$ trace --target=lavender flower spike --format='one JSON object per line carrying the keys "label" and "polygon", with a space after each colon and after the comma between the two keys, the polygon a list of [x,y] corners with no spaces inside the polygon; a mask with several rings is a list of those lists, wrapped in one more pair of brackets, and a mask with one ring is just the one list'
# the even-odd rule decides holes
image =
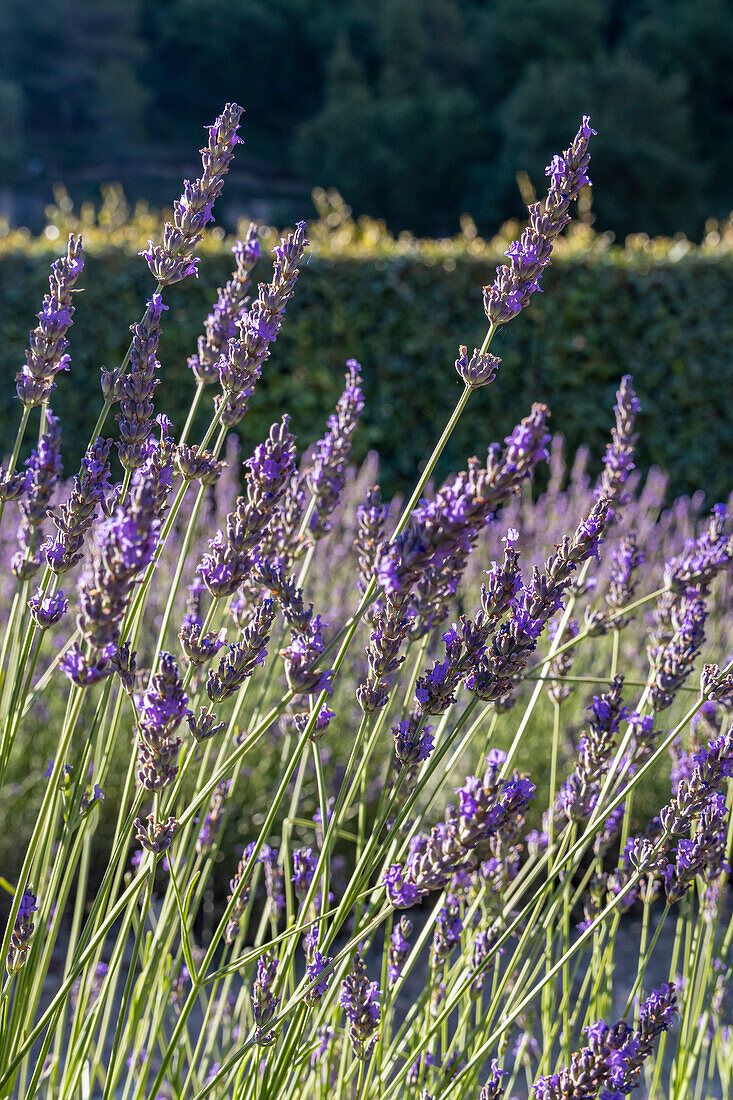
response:
{"label": "lavender flower spike", "polygon": [[331,528],[329,517],[336,506],[345,481],[345,469],[351,453],[351,442],[364,406],[359,364],[354,360],[347,360],[346,386],[337,404],[335,413],[329,418],[327,434],[316,445],[316,454],[308,480],[313,496],[314,509],[310,524],[311,537],[316,540],[327,534]]}
{"label": "lavender flower spike", "polygon": [[117,382],[121,412],[116,417],[120,430],[121,439],[117,444],[120,460],[125,469],[131,471],[142,466],[148,456],[146,444],[153,429],[154,408],[152,398],[158,383],[156,372],[160,366],[156,354],[159,342],[162,312],[167,309],[159,293],[154,293],[147,305],[143,319],[132,327],[133,338],[130,359],[130,371]]}
{"label": "lavender flower spike", "polygon": [[366,1059],[372,1051],[378,1039],[378,1030],[381,1012],[380,1007],[381,991],[377,982],[368,982],[360,955],[356,953],[351,971],[342,982],[339,1003],[344,1010],[349,1021],[349,1039],[354,1053],[358,1059]]}
{"label": "lavender flower spike", "polygon": [[222,113],[208,129],[209,139],[206,147],[201,150],[203,171],[201,177],[193,182],[185,181],[183,195],[174,203],[174,222],[165,224],[161,246],[154,246],[152,241],[148,242],[148,249],[140,253],[146,260],[152,274],[160,286],[169,285],[197,272],[198,258],[193,257],[193,250],[202,238],[202,230],[213,219],[212,208],[223,187],[223,177],[228,171],[233,155],[234,146],[242,141],[237,134],[243,109],[233,102],[226,105]]}
{"label": "lavender flower spike", "polygon": [[212,702],[217,703],[233,694],[253,673],[258,666],[264,663],[267,655],[266,647],[276,610],[275,601],[269,598],[262,601],[256,610],[251,622],[243,629],[241,641],[228,647],[226,655],[220,659],[218,672],[210,671],[206,685],[207,694]]}
{"label": "lavender flower spike", "polygon": [[460,345],[459,350],[459,356],[455,362],[456,371],[467,386],[472,389],[476,389],[494,382],[501,360],[492,354],[475,349],[469,358],[465,345]]}
{"label": "lavender flower spike", "polygon": [[45,630],[59,622],[68,609],[68,601],[64,596],[63,592],[59,591],[54,594],[44,594],[43,589],[39,586],[35,594],[29,599],[28,604],[33,620],[40,629]]}
{"label": "lavender flower spike", "polygon": [[18,532],[19,551],[11,558],[11,570],[19,580],[27,580],[36,573],[42,562],[37,547],[38,539],[54,493],[61,477],[62,467],[60,454],[61,430],[59,419],[48,407],[46,413],[47,429],[25,463],[26,472],[23,495],[20,499],[21,520]]}
{"label": "lavender flower spike", "polygon": [[484,287],[484,308],[488,319],[492,325],[504,324],[518,314],[528,303],[533,293],[538,289],[543,272],[550,262],[554,240],[570,221],[568,210],[571,201],[577,197],[582,186],[590,183],[587,172],[589,162],[588,145],[593,131],[588,116],[584,116],[580,128],[571,145],[562,155],[555,155],[545,172],[550,178],[550,186],[543,210],[540,203],[534,203],[529,206],[530,224],[506,252],[510,264],[498,268],[493,286]]}
{"label": "lavender flower spike", "polygon": [[276,1037],[274,1031],[267,1031],[267,1027],[277,1011],[281,999],[272,992],[279,960],[268,953],[257,960],[257,975],[252,994],[252,1004],[255,1023],[255,1042],[262,1046],[269,1046],[274,1042]]}
{"label": "lavender flower spike", "polygon": [[273,278],[269,284],[260,284],[257,298],[252,307],[237,323],[239,334],[228,341],[218,367],[223,392],[216,400],[217,408],[223,402],[222,423],[228,427],[234,427],[243,417],[265,362],[270,353],[270,346],[279,335],[286,306],[293,293],[299,273],[298,264],[308,243],[305,234],[305,222],[297,223],[295,231],[283,238],[274,250]]}
{"label": "lavender flower spike", "polygon": [[137,778],[142,787],[153,792],[163,789],[173,781],[179,769],[175,763],[181,739],[174,736],[177,727],[188,713],[186,697],[175,658],[171,654],[163,652],[160,656],[160,667],[152,677],[144,696],[138,700],[139,728]]}
{"label": "lavender flower spike", "polygon": [[79,474],[75,477],[71,493],[67,501],[55,510],[49,510],[48,514],[57,530],[56,537],[49,536],[41,548],[44,553],[49,568],[57,575],[62,575],[81,561],[84,538],[94,522],[97,504],[103,501],[109,489],[108,479],[110,471],[109,455],[112,444],[111,440],[97,438],[85,453]]}
{"label": "lavender flower spike", "polygon": [[11,938],[11,943],[6,962],[7,975],[11,975],[20,970],[25,963],[30,946],[30,940],[34,930],[34,923],[31,915],[37,911],[36,897],[29,883],[23,891]]}
{"label": "lavender flower spike", "polygon": [[273,425],[266,441],[256,447],[254,454],[246,463],[245,494],[237,499],[235,510],[226,516],[226,530],[220,530],[209,542],[209,551],[202,560],[197,570],[212,596],[216,598],[232,595],[250,573],[256,560],[256,551],[272,521],[279,502],[285,493],[295,462],[295,442],[288,429],[290,419],[285,415],[281,423]]}
{"label": "lavender flower spike", "polygon": [[604,468],[598,484],[598,495],[609,499],[613,505],[619,506],[627,502],[628,498],[624,491],[629,476],[634,468],[634,457],[635,447],[638,435],[633,432],[636,416],[641,409],[641,405],[633,388],[631,375],[625,375],[621,380],[615,407],[615,425],[604,459]]}
{"label": "lavender flower spike", "polygon": [[46,401],[55,384],[55,375],[61,370],[69,370],[70,356],[64,351],[69,345],[65,335],[72,323],[73,314],[72,295],[74,285],[83,268],[82,247],[81,237],[70,235],[68,242],[66,256],[58,260],[52,265],[49,283],[49,293],[44,297],[42,308],[38,315],[38,324],[30,335],[29,347],[25,354],[25,362],[15,378],[18,397],[25,406],[34,406]]}
{"label": "lavender flower spike", "polygon": [[151,813],[144,823],[139,817],[134,820],[136,838],[146,850],[156,855],[160,855],[168,850],[179,827],[177,820],[171,816],[164,822],[155,820]]}
{"label": "lavender flower spike", "polygon": [[255,224],[251,224],[244,239],[236,242],[232,249],[236,262],[236,268],[226,286],[217,290],[217,300],[205,323],[205,335],[198,338],[198,352],[189,358],[188,365],[200,386],[219,381],[218,362],[228,340],[236,336],[236,324],[245,314],[250,274],[261,253]]}
{"label": "lavender flower spike", "polygon": [[135,585],[140,581],[142,573],[151,562],[157,545],[160,522],[155,477],[142,470],[143,476],[133,482],[126,506],[118,505],[99,531],[99,549],[78,584],[79,612],[77,623],[87,641],[98,650],[117,643],[120,625]]}
{"label": "lavender flower spike", "polygon": [[639,1027],[633,1030],[623,1020],[610,1027],[600,1021],[586,1028],[588,1045],[572,1055],[571,1064],[551,1076],[538,1078],[533,1087],[536,1100],[566,1100],[570,1097],[594,1097],[602,1086],[607,1085],[599,1095],[608,1100],[621,1100],[638,1086],[644,1063],[653,1052],[655,1039],[670,1026],[676,1012],[676,997],[673,985],[663,985],[640,1006]]}
{"label": "lavender flower spike", "polygon": [[478,1100],[499,1100],[504,1095],[505,1090],[501,1083],[502,1077],[508,1076],[508,1071],[504,1071],[500,1069],[498,1060],[493,1059],[491,1065],[491,1075],[482,1088]]}

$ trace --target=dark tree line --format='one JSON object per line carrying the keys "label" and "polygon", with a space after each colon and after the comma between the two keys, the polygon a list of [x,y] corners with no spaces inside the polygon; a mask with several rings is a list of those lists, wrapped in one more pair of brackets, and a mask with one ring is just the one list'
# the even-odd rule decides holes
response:
{"label": "dark tree line", "polygon": [[549,154],[567,142],[582,111],[590,112],[599,134],[594,144],[595,212],[598,227],[629,231],[700,233],[707,217],[726,215],[733,204],[733,0],[387,0],[42,0],[0,0],[0,166],[6,187],[45,186],[58,179],[94,185],[102,179],[135,177],[134,189],[144,194],[146,166],[181,159],[187,165],[201,125],[229,98],[247,106],[244,154],[257,169],[303,181],[302,204],[310,184],[337,187],[357,211],[385,217],[392,226],[433,234],[454,231],[461,211],[470,211],[484,230],[521,209],[515,171],[526,166],[530,184],[540,192]]}

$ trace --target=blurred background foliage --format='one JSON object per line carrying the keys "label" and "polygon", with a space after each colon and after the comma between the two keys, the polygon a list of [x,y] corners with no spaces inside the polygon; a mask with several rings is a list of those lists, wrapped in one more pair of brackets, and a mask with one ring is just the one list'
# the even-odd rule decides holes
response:
{"label": "blurred background foliage", "polygon": [[[733,457],[733,423],[728,408],[733,385],[733,312],[733,223],[710,224],[700,245],[683,238],[629,237],[623,247],[586,225],[575,223],[559,242],[541,294],[515,323],[501,328],[492,347],[503,359],[499,381],[475,394],[443,456],[438,475],[460,468],[472,453],[484,458],[488,444],[505,436],[536,400],[550,405],[552,430],[562,432],[571,451],[587,443],[598,468],[608,436],[608,415],[621,374],[632,372],[643,404],[638,455],[641,470],[654,463],[670,471],[672,497],[704,488],[709,503],[728,495]],[[453,365],[459,344],[479,345],[486,327],[480,296],[519,225],[509,221],[494,239],[482,238],[471,218],[463,217],[461,232],[450,238],[421,239],[404,232],[395,237],[380,220],[355,218],[336,192],[316,191],[313,198],[319,214],[307,227],[311,244],[285,324],[241,427],[244,448],[250,451],[285,410],[292,414],[292,426],[304,448],[320,435],[342,386],[345,359],[355,356],[363,365],[367,406],[354,448],[357,462],[372,448],[380,452],[382,481],[387,493],[409,490],[461,389]],[[136,252],[160,233],[161,215],[142,203],[130,210],[119,188],[107,188],[102,206],[87,203],[76,212],[66,192],[59,190],[45,231],[38,236],[0,224],[0,367],[9,383],[17,370],[46,284],[49,264],[71,230],[83,233],[87,257],[71,335],[72,373],[60,375],[51,403],[63,422],[67,470],[77,465],[98,409],[100,367],[118,365],[128,344],[127,325],[138,318],[153,288],[147,266]],[[157,403],[181,430],[195,386],[187,364],[216,291],[232,268],[231,239],[215,228],[202,245],[201,275],[169,290],[160,352],[163,385]],[[0,432],[11,441],[20,412],[11,384],[0,394]],[[254,271],[254,281],[269,278],[269,260],[265,257]],[[262,229],[266,250],[278,239],[275,229]],[[205,400],[200,411],[202,430],[212,409]]]}
{"label": "blurred background foliage", "polygon": [[244,212],[277,222],[309,214],[311,186],[337,186],[357,212],[383,216],[391,228],[435,235],[454,233],[461,213],[469,211],[483,232],[522,211],[516,169],[527,169],[526,187],[542,191],[544,168],[551,153],[567,145],[582,112],[590,112],[599,134],[593,146],[596,226],[622,237],[630,232],[671,233],[680,230],[699,241],[708,217],[725,217],[733,206],[733,0],[394,0],[48,0],[31,6],[25,0],[2,0],[0,7],[0,208],[37,229],[53,183],[62,179],[79,199],[91,196],[103,181],[121,180],[130,196],[170,202],[179,178],[194,172],[201,129],[229,99],[246,106],[245,149],[240,151],[218,215],[230,229]]}

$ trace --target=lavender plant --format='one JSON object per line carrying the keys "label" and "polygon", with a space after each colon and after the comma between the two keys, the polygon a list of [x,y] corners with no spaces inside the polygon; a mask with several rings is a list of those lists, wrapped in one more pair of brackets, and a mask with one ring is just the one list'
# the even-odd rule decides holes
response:
{"label": "lavender plant", "polygon": [[[309,243],[300,224],[275,247],[272,279],[249,288],[261,252],[255,227],[234,247],[234,272],[217,296],[191,359],[192,397],[187,422],[174,426],[154,406],[165,389],[164,327],[175,323],[175,283],[198,273],[197,252],[238,141],[241,108],[230,103],[208,131],[200,179],[187,183],[160,240],[143,253],[155,281],[121,365],[100,375],[102,409],[78,474],[62,482],[60,424],[47,405],[58,373],[70,367],[71,294],[82,273],[82,241],[74,237],[56,265],[17,383],[22,409],[16,442],[2,473],[5,629],[0,676],[0,785],[23,839],[12,877],[0,879],[7,901],[0,1000],[0,1096],[197,1100],[211,1098],[583,1098],[729,1096],[733,1064],[724,999],[733,933],[727,898],[733,765],[730,582],[733,542],[724,504],[704,523],[701,498],[664,507],[664,475],[634,470],[638,401],[630,375],[621,380],[601,476],[594,483],[580,454],[567,477],[561,442],[548,434],[549,409],[535,403],[518,426],[498,425],[459,472],[432,483],[441,454],[474,390],[503,380],[492,342],[529,304],[589,172],[590,120],[548,168],[549,190],[483,295],[488,328],[481,348],[457,353],[461,394],[405,503],[382,500],[376,456],[350,470],[351,445],[368,392],[369,365],[347,360],[345,391],[314,445],[294,439],[286,412],[243,462],[230,429],[244,419],[263,369],[276,369],[276,344]],[[642,918],[631,971],[622,958],[632,905]],[[23,439],[39,406],[38,443],[20,470]],[[673,791],[658,798],[660,768],[671,751]],[[209,427],[192,442],[196,413],[211,394]],[[532,496],[533,475],[549,461],[548,489]],[[104,434],[116,404],[117,438]]]}

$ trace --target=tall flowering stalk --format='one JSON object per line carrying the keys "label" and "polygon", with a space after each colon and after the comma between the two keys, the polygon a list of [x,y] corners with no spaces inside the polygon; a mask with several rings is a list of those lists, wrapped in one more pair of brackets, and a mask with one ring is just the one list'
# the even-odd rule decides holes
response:
{"label": "tall flowering stalk", "polygon": [[47,400],[55,384],[55,375],[60,371],[68,371],[70,367],[69,342],[65,335],[73,323],[74,308],[72,294],[84,266],[81,237],[70,235],[66,255],[52,265],[48,294],[44,296],[42,308],[38,315],[38,324],[30,335],[29,347],[25,354],[25,362],[16,376],[16,393],[25,407],[38,405]]}
{"label": "tall flowering stalk", "polygon": [[[161,241],[143,253],[156,282],[122,368],[101,375],[106,409],[119,403],[117,440],[95,434],[71,483],[61,483],[61,426],[46,403],[54,375],[66,365],[71,293],[82,262],[76,239],[56,268],[23,375],[23,428],[35,403],[44,405],[38,446],[18,473],[19,442],[1,484],[19,529],[0,532],[13,559],[0,604],[8,609],[1,675],[0,785],[9,807],[33,809],[30,831],[18,812],[19,871],[9,864],[0,883],[8,899],[0,1009],[0,1093],[10,1096],[191,1097],[393,1100],[404,1095],[618,1099],[640,1089],[681,1100],[733,1074],[733,1057],[720,1037],[733,934],[724,917],[731,845],[730,784],[733,768],[731,640],[726,624],[732,541],[727,509],[718,505],[700,531],[695,502],[663,511],[663,490],[634,471],[638,402],[630,377],[621,379],[602,476],[596,485],[578,463],[564,488],[553,443],[551,488],[533,498],[532,475],[549,454],[548,409],[537,403],[518,425],[494,425],[499,442],[430,489],[434,468],[473,390],[503,381],[489,343],[529,304],[588,172],[590,120],[548,168],[549,190],[483,296],[490,327],[482,347],[455,360],[464,391],[404,505],[382,499],[373,458],[358,474],[348,468],[365,401],[361,366],[348,359],[345,387],[320,439],[295,440],[286,412],[243,465],[225,433],[241,420],[279,336],[308,244],[303,223],[276,244],[272,280],[249,289],[259,247],[254,227],[234,247],[236,269],[216,300],[189,361],[196,383],[188,419],[177,438],[167,418],[158,360],[164,288],[198,271],[197,250],[239,139],[240,108],[230,104],[209,131],[199,180],[186,184]],[[641,909],[637,973],[612,973],[608,962],[630,906]],[[636,806],[674,745],[674,796],[640,828]],[[209,429],[193,438],[198,403],[210,383],[218,387]],[[670,955],[659,932],[674,907],[680,921]],[[667,968],[670,979],[648,993],[651,959]],[[614,1025],[603,1023],[619,996],[628,1005]],[[539,703],[546,691],[554,706],[549,733]],[[650,673],[635,667],[648,632]],[[663,1054],[680,1031],[673,1069]]]}

